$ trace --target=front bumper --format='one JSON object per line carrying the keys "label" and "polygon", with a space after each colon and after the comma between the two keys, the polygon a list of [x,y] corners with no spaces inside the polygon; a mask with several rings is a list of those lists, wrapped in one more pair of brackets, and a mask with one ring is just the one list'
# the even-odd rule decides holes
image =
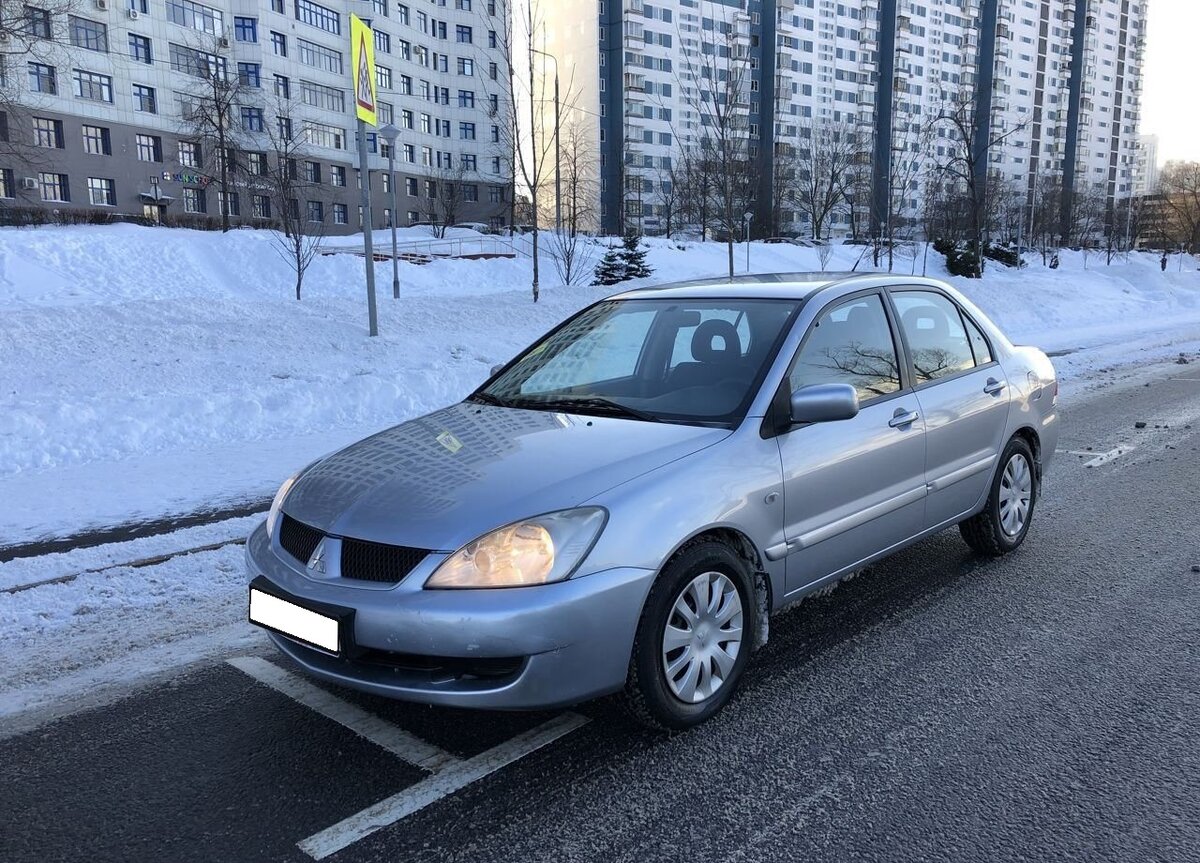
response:
{"label": "front bumper", "polygon": [[[620,689],[625,682],[635,631],[654,571],[622,567],[549,585],[503,589],[459,590],[424,590],[421,586],[440,556],[414,571],[398,586],[383,590],[337,579],[318,580],[303,573],[283,555],[261,524],[248,539],[245,555],[251,580],[260,575],[296,599],[354,608],[353,641],[366,655],[355,659],[335,657],[273,632],[269,636],[276,646],[309,673],[324,680],[387,697],[448,706],[499,709],[541,709],[569,705]],[[474,673],[478,667],[493,668],[493,673]]]}

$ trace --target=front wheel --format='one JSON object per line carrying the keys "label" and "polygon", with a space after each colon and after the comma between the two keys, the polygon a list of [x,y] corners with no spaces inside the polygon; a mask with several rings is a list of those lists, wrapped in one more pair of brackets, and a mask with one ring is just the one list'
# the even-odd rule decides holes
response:
{"label": "front wheel", "polygon": [[635,638],[625,696],[628,709],[642,723],[674,731],[693,727],[715,714],[729,700],[739,680],[753,646],[754,621],[753,578],[747,563],[724,543],[704,539],[685,547],[663,570],[648,596]]}
{"label": "front wheel", "polygon": [[1000,466],[991,486],[986,506],[980,513],[960,523],[960,532],[964,540],[977,552],[991,556],[999,556],[1015,550],[1023,541],[1029,529],[1038,493],[1033,454],[1027,442],[1020,438],[1012,438],[1001,456]]}

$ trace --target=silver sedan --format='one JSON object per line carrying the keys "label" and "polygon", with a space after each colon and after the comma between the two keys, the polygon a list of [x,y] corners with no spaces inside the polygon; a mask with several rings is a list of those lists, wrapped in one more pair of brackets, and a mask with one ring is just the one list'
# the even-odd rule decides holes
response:
{"label": "silver sedan", "polygon": [[767,641],[771,613],[906,545],[956,524],[970,547],[987,556],[1011,552],[1025,539],[1057,436],[1057,381],[1050,360],[1035,348],[1015,347],[973,304],[941,281],[911,277],[810,273],[682,283],[622,293],[582,310],[507,364],[463,402],[388,429],[313,463],[285,482],[247,547],[250,616],[285,654],[317,678],[396,698],[463,707],[526,709],[563,706],[617,691],[646,722],[678,730],[704,721],[729,701],[753,651]]}

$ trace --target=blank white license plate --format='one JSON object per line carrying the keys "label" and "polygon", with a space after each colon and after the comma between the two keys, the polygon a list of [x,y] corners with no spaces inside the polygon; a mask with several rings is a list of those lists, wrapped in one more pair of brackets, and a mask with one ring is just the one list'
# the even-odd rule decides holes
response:
{"label": "blank white license plate", "polygon": [[338,620],[251,587],[249,593],[249,618],[251,622],[261,625],[333,653],[338,653],[340,649],[339,636],[340,629]]}

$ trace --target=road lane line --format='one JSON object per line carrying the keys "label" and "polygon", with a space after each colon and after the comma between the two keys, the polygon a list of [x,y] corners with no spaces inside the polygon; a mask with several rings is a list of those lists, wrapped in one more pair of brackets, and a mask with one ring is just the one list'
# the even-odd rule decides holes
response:
{"label": "road lane line", "polygon": [[258,681],[351,730],[409,763],[429,771],[436,771],[449,765],[460,763],[460,759],[371,713],[338,697],[300,677],[260,657],[244,656],[229,659],[228,663]]}
{"label": "road lane line", "polygon": [[590,720],[578,714],[568,712],[471,758],[448,766],[422,781],[298,843],[299,848],[317,860],[324,859],[373,833],[402,819],[529,754],[586,724]]}
{"label": "road lane line", "polygon": [[1123,446],[1099,455],[1089,461],[1084,463],[1084,468],[1093,468],[1108,463],[1123,455],[1128,453],[1136,448],[1133,446]]}

